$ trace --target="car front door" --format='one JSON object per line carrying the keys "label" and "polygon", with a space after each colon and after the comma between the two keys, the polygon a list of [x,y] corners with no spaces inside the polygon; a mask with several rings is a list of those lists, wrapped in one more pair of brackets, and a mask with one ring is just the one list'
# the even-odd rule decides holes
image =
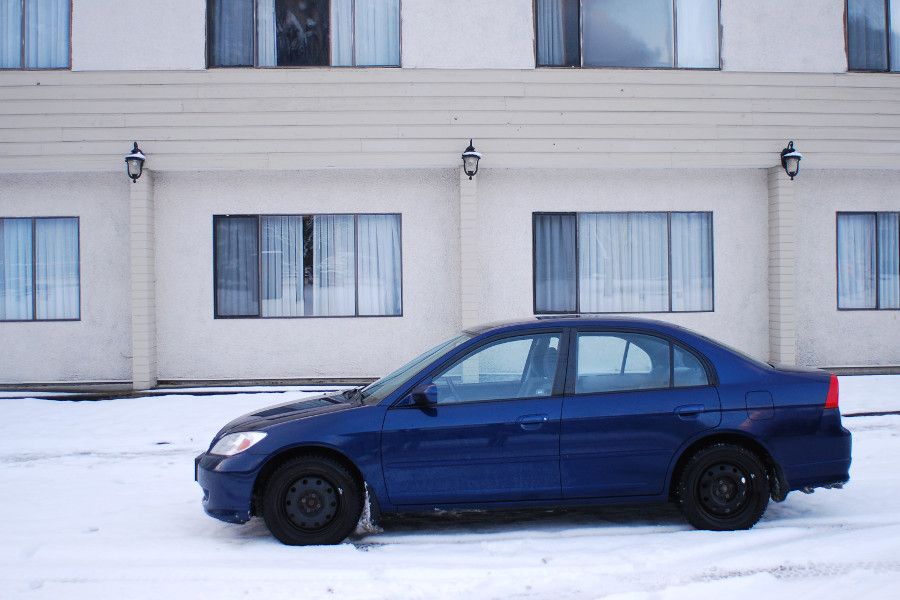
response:
{"label": "car front door", "polygon": [[675,453],[685,440],[700,432],[717,426],[720,420],[720,405],[717,392],[710,382],[710,375],[701,358],[686,348],[661,337],[638,332],[596,331],[580,331],[570,340],[570,356],[562,416],[560,448],[563,492],[565,498],[606,497],[656,495],[662,493],[668,468]]}
{"label": "car front door", "polygon": [[543,331],[527,335],[516,335],[491,339],[431,376],[430,380],[436,388],[435,403],[421,407],[408,397],[387,411],[382,432],[382,464],[389,497],[393,504],[404,505],[552,499],[561,497],[559,462],[559,432],[562,403],[564,338],[562,331]]}

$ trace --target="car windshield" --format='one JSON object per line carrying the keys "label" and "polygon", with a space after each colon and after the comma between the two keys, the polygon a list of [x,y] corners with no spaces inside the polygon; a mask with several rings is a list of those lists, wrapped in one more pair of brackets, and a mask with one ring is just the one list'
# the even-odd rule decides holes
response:
{"label": "car windshield", "polygon": [[361,390],[361,395],[365,404],[370,405],[376,404],[398,389],[423,368],[433,359],[439,355],[452,349],[471,339],[473,334],[462,334],[444,342],[422,354],[390,374],[374,382]]}

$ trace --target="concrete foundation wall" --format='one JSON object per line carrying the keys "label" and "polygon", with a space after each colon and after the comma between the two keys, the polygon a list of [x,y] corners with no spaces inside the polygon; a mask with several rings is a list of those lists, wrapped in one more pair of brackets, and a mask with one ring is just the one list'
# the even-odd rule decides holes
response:
{"label": "concrete foundation wall", "polygon": [[[456,170],[422,171],[334,171],[259,173],[164,173],[155,175],[159,379],[245,379],[315,377],[382,376],[459,329],[459,239],[458,176]],[[213,214],[380,213],[402,213],[403,291],[403,317],[367,318],[231,319],[213,319]]]}
{"label": "concrete foundation wall", "polygon": [[79,216],[81,307],[81,319],[77,321],[55,322],[0,322],[0,383],[88,382],[131,381],[131,330],[128,181],[123,174],[55,174],[51,176],[0,174],[0,217]]}

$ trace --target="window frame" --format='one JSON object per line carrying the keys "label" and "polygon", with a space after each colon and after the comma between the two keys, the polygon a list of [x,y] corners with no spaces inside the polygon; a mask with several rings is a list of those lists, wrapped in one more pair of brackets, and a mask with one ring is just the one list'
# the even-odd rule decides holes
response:
{"label": "window frame", "polygon": [[69,0],[68,56],[68,62],[65,66],[57,67],[28,67],[26,64],[26,52],[27,42],[26,38],[27,26],[27,12],[25,7],[27,0],[21,0],[22,14],[21,20],[20,61],[20,67],[0,67],[0,72],[23,71],[64,71],[72,69],[72,40],[74,5],[74,0]]}
{"label": "window frame", "polygon": [[672,33],[673,67],[652,67],[632,66],[628,67],[616,66],[584,66],[584,35],[582,19],[583,9],[583,0],[579,0],[579,65],[541,65],[538,61],[538,19],[537,0],[532,0],[533,30],[533,43],[534,63],[536,69],[567,69],[632,70],[673,71],[721,71],[723,67],[722,51],[723,47],[722,6],[722,0],[717,0],[717,43],[718,65],[714,67],[678,67],[678,39],[677,0],[672,0],[673,10]]}
{"label": "window frame", "polygon": [[[210,0],[206,0],[205,54],[206,62],[206,69],[261,69],[266,70],[289,69],[375,69],[379,68],[390,69],[402,68],[403,56],[403,0],[398,0],[399,21],[398,26],[398,38],[399,60],[397,65],[356,65],[356,37],[354,28],[352,44],[353,65],[334,65],[334,55],[333,32],[330,21],[331,9],[331,0],[327,0],[329,17],[328,47],[328,65],[259,65],[258,58],[259,47],[257,42],[258,30],[258,0],[253,0],[253,61],[253,65],[213,65],[211,59],[211,45],[210,41],[211,21]],[[353,0],[352,7],[353,21],[355,25],[355,6],[356,0]]]}
{"label": "window frame", "polygon": [[[900,211],[837,211],[835,218],[835,298],[837,310],[841,312],[885,312],[900,311],[900,307],[881,307],[879,254],[878,217],[879,213],[897,214],[897,219],[900,220]],[[875,292],[875,306],[870,308],[864,307],[856,308],[840,307],[840,255],[838,226],[841,215],[872,215],[875,220],[875,230],[873,238],[875,259],[874,264]]]}
{"label": "window frame", "polygon": [[[404,287],[403,224],[403,213],[387,212],[374,212],[372,213],[309,213],[289,214],[285,213],[217,214],[213,215],[212,224],[212,276],[213,316],[214,320],[254,319],[267,320],[324,319],[403,318],[405,308]],[[262,217],[314,217],[316,216],[352,216],[354,220],[354,295],[355,301],[354,314],[341,315],[263,316],[262,261]],[[398,314],[384,315],[359,315],[359,216],[397,216],[399,224],[400,265],[400,310]],[[229,315],[219,316],[218,311],[218,295],[217,290],[218,272],[216,248],[217,244],[217,220],[236,217],[255,218],[257,223],[258,261],[257,292],[259,297],[257,315]]]}
{"label": "window frame", "polygon": [[[891,69],[892,54],[891,49],[892,32],[891,27],[892,22],[891,17],[891,0],[882,0],[885,5],[885,29],[886,69],[856,69],[851,66],[850,53],[849,24],[849,0],[845,0],[844,23],[844,31],[845,51],[847,62],[847,68],[848,72],[857,73],[900,73],[900,71],[896,71]],[[844,309],[847,310],[875,310],[873,309]]]}
{"label": "window frame", "polygon": [[[692,210],[694,211],[590,211],[572,212],[536,211],[532,213],[532,311],[534,315],[580,315],[664,314],[715,313],[716,305],[714,211]],[[665,214],[667,218],[668,241],[667,246],[668,284],[668,310],[656,311],[582,312],[580,300],[580,229],[578,215],[583,214]],[[672,214],[694,214],[696,213],[706,213],[710,215],[710,235],[709,239],[712,301],[710,310],[694,310],[674,311],[672,292]],[[546,215],[569,215],[575,217],[575,311],[538,311],[537,302],[537,231],[536,227],[537,217]]]}
{"label": "window frame", "polygon": [[[31,264],[32,274],[31,291],[32,319],[0,319],[0,323],[60,322],[81,322],[83,297],[82,290],[82,275],[81,262],[82,258],[80,216],[42,216],[38,217],[0,217],[0,220],[31,220]],[[77,266],[78,288],[78,313],[76,317],[70,318],[56,318],[52,319],[42,318],[37,318],[37,280],[34,274],[36,261],[36,238],[37,220],[74,219],[76,223],[78,256]]]}
{"label": "window frame", "polygon": [[[566,397],[603,396],[618,394],[632,394],[636,393],[699,389],[708,388],[716,388],[719,384],[717,372],[711,361],[704,355],[683,342],[662,332],[650,331],[626,327],[582,326],[572,328],[569,336],[567,356],[567,362],[564,392]],[[630,389],[624,390],[597,391],[576,393],[578,352],[578,339],[582,334],[589,335],[606,334],[641,335],[664,340],[669,346],[669,385],[665,387]],[[674,386],[674,349],[676,345],[696,358],[705,371],[707,378],[707,385],[683,386]]]}

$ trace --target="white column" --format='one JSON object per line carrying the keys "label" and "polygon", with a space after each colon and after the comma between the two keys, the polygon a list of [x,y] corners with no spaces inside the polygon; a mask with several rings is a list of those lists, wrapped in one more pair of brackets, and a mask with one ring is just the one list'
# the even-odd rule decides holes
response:
{"label": "white column", "polygon": [[130,194],[131,285],[132,337],[132,373],[133,389],[140,390],[154,388],[157,383],[157,347],[155,313],[156,309],[155,286],[155,258],[154,247],[155,243],[153,181],[152,173],[145,168],[140,179],[129,185]]}
{"label": "white column", "polygon": [[460,265],[461,283],[460,292],[461,322],[463,328],[478,324],[482,321],[480,314],[481,290],[481,272],[480,265],[478,209],[477,196],[477,179],[470,179],[460,167]]}
{"label": "white column", "polygon": [[795,197],[794,188],[796,182],[791,181],[782,167],[769,168],[767,173],[768,187],[769,241],[769,323],[770,361],[775,364],[796,365],[796,306],[795,302],[796,270]]}

